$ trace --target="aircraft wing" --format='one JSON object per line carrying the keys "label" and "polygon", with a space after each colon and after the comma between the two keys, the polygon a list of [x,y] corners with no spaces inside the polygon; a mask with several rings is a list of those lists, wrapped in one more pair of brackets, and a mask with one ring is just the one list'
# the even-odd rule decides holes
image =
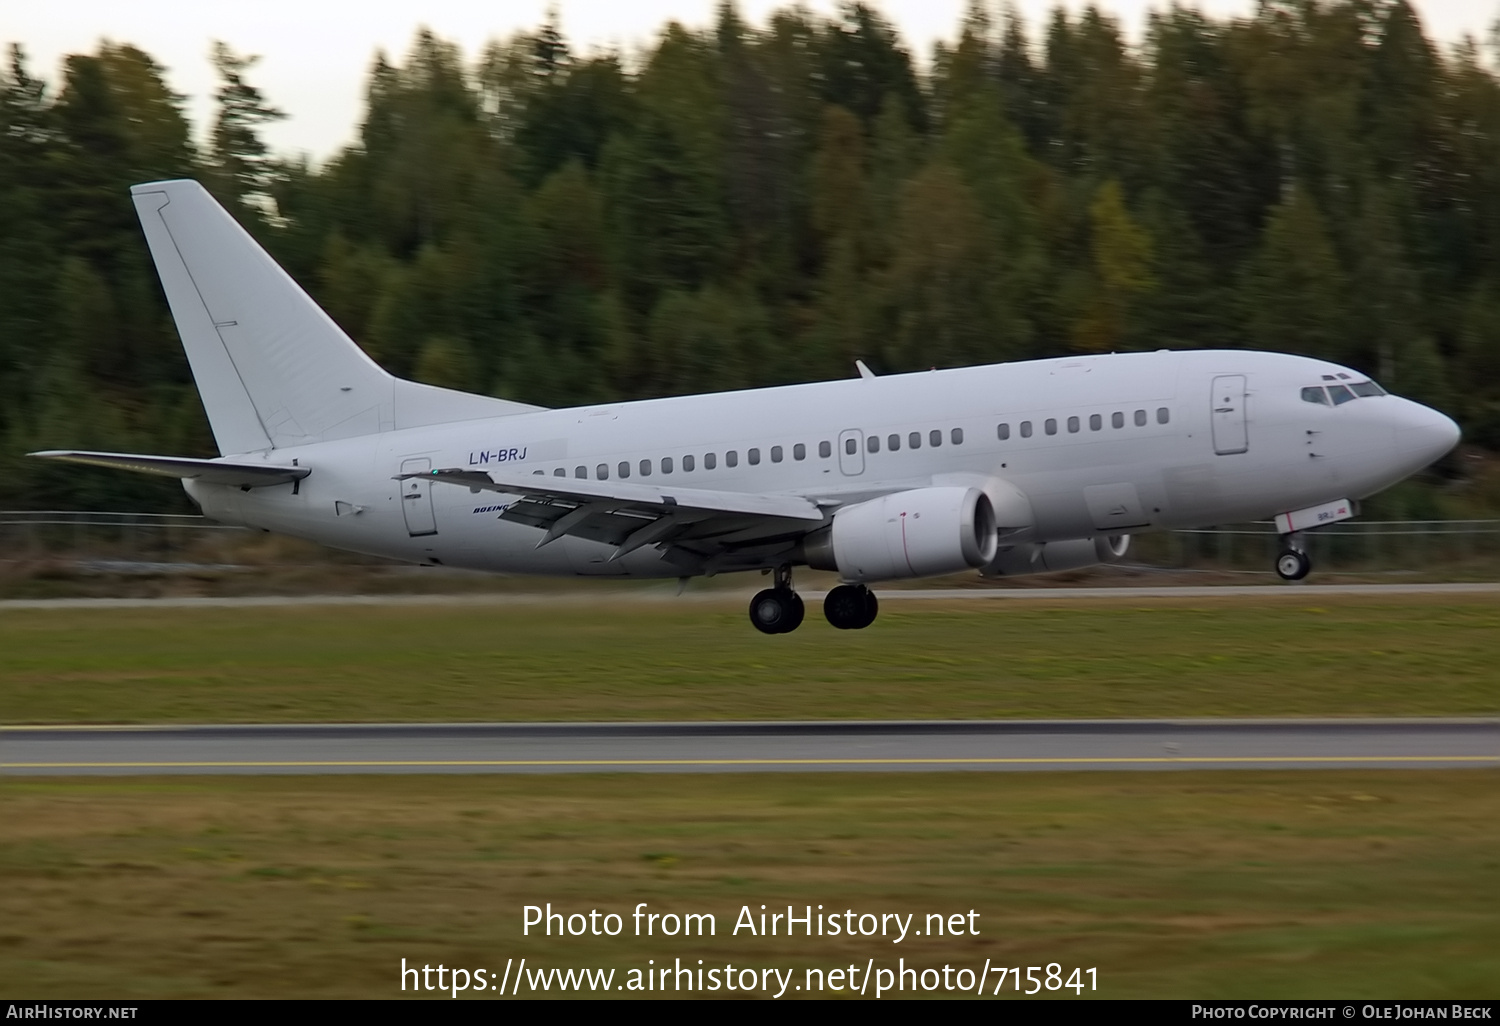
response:
{"label": "aircraft wing", "polygon": [[768,553],[792,547],[799,538],[825,521],[825,512],[812,500],[789,494],[741,493],[666,485],[590,480],[454,468],[404,475],[400,478],[419,478],[468,487],[472,492],[489,491],[518,496],[500,515],[502,519],[544,529],[538,548],[568,534],[617,547],[611,561],[651,543],[662,547],[664,558],[690,569],[732,569],[737,562],[756,563]]}
{"label": "aircraft wing", "polygon": [[248,488],[288,483],[304,478],[310,474],[310,468],[257,462],[238,462],[222,460],[69,450],[51,450],[30,453],[29,456],[177,478],[201,480],[207,483]]}

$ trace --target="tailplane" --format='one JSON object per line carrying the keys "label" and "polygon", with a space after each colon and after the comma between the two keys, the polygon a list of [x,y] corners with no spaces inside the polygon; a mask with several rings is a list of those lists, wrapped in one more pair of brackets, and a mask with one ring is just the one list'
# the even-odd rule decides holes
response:
{"label": "tailplane", "polygon": [[133,199],[220,452],[226,456],[413,427],[530,412],[541,408],[393,378],[368,357],[197,181],[181,180],[134,185]]}

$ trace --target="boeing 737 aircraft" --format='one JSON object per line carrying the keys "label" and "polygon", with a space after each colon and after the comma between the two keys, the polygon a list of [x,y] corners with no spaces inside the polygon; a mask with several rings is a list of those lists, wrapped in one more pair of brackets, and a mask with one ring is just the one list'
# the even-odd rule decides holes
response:
{"label": "boeing 737 aircraft", "polygon": [[1357,502],[1429,465],[1457,444],[1457,425],[1439,412],[1390,394],[1358,372],[1319,360],[1254,351],[1171,351],[1075,357],[879,377],[863,366],[848,380],[552,410],[400,380],[376,366],[197,182],[169,181],[135,186],[134,202],[222,457],[205,459],[74,451],[40,452],[37,456],[177,477],[204,513],[215,520],[294,535],[340,548],[427,564],[519,573],[682,578],[745,570],[771,571],[774,584],[751,600],[751,623],[769,635],[797,629],[805,607],[792,586],[793,566],[837,571],[842,581],[824,600],[825,617],[837,629],[866,628],[877,616],[872,582],[967,571],[1003,576],[1069,569],[1122,558],[1134,533],[1274,518],[1284,542],[1275,569],[1284,579],[1301,579],[1310,569],[1302,532],[1355,515]]}

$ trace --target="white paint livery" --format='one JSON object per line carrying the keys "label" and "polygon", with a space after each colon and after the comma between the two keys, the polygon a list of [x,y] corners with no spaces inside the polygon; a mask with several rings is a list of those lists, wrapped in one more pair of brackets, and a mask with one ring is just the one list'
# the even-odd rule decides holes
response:
{"label": "white paint livery", "polygon": [[218,461],[57,450],[36,455],[178,476],[205,514],[220,521],[287,533],[346,549],[425,563],[513,573],[676,577],[755,569],[775,570],[775,584],[751,603],[752,622],[770,634],[796,629],[803,607],[789,583],[794,564],[836,568],[845,581],[824,603],[835,627],[865,627],[878,608],[866,582],[977,569],[990,576],[1064,569],[1121,557],[1132,533],[1273,518],[1289,533],[1277,570],[1290,579],[1308,572],[1297,532],[1317,522],[1324,505],[1365,498],[1428,465],[1457,443],[1457,425],[1434,410],[1386,393],[1349,369],[1307,358],[1254,351],[1184,351],[1088,356],[877,377],[863,367],[849,380],[554,410],[401,381],[376,366],[199,185],[179,180],[136,186],[134,200],[222,456]]}

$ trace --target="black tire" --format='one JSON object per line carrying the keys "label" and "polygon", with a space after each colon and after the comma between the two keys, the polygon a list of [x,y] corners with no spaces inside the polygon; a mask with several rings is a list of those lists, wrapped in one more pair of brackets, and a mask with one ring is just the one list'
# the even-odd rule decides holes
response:
{"label": "black tire", "polygon": [[872,622],[878,610],[878,604],[869,590],[862,585],[840,585],[829,592],[824,601],[824,613],[829,623],[837,629],[862,629]]}
{"label": "black tire", "polygon": [[1311,569],[1311,561],[1305,552],[1292,549],[1284,549],[1278,555],[1275,565],[1276,574],[1284,580],[1291,581],[1301,580],[1306,577]]}
{"label": "black tire", "polygon": [[788,592],[790,599],[790,614],[785,625],[779,633],[791,633],[801,626],[805,617],[805,603],[799,594],[795,592]]}
{"label": "black tire", "polygon": [[766,589],[754,595],[749,607],[749,614],[752,624],[765,634],[777,634],[786,633],[796,629],[802,621],[805,608],[799,596],[787,589]]}

